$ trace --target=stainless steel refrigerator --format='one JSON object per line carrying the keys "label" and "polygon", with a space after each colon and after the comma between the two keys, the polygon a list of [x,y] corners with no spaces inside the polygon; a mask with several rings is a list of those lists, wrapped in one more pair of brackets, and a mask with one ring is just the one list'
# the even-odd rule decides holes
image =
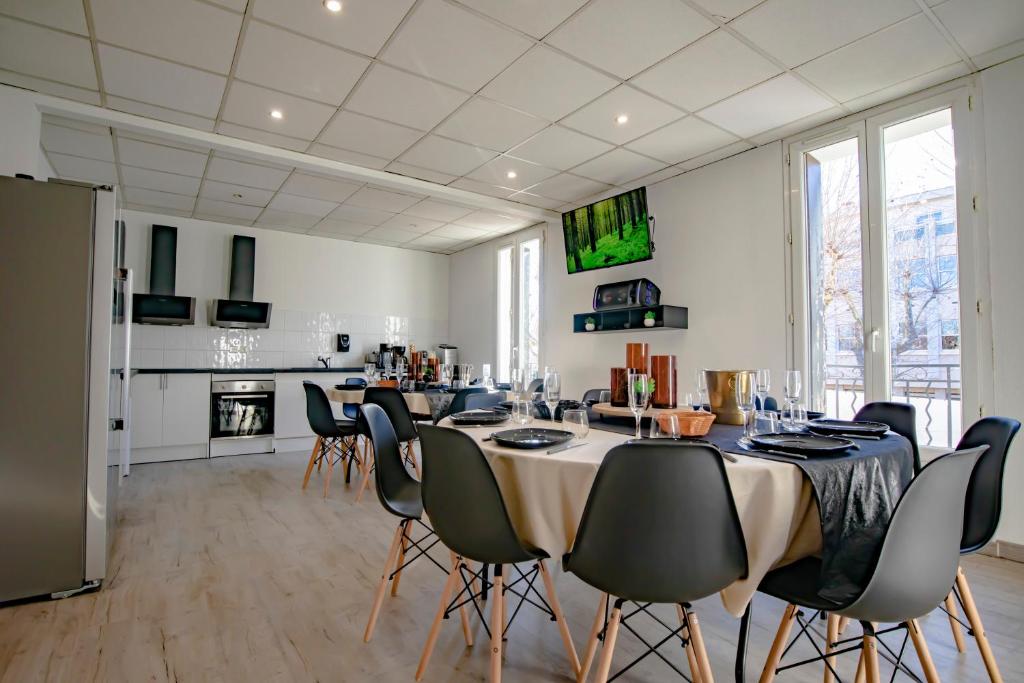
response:
{"label": "stainless steel refrigerator", "polygon": [[0,602],[35,596],[65,596],[99,584],[106,575],[116,513],[117,493],[128,466],[130,438],[126,432],[130,341],[130,305],[130,273],[123,268],[123,225],[117,221],[114,188],[0,177],[0,365],[0,541]]}

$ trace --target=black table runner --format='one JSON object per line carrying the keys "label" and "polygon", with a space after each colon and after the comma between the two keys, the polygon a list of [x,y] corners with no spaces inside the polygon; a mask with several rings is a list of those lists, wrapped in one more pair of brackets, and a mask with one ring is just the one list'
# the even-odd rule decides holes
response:
{"label": "black table runner", "polygon": [[[839,605],[847,604],[862,591],[881,545],[889,520],[902,493],[913,476],[913,457],[910,441],[889,431],[881,440],[854,440],[860,448],[838,456],[810,457],[805,460],[787,459],[765,455],[766,459],[788,462],[800,468],[810,481],[819,508],[823,542],[822,553],[822,573],[819,580],[819,595]],[[716,424],[704,439],[723,451],[758,456],[742,450],[736,443],[742,435],[742,427]],[[619,419],[605,417],[591,423],[591,428],[626,434],[635,434],[635,422],[629,418]]]}

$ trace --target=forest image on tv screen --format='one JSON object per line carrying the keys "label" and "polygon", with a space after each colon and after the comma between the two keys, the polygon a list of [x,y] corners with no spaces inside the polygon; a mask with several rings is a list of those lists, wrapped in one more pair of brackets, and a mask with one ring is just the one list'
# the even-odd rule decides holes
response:
{"label": "forest image on tv screen", "polygon": [[576,273],[651,259],[650,236],[648,226],[645,188],[641,188],[562,214],[568,274]]}

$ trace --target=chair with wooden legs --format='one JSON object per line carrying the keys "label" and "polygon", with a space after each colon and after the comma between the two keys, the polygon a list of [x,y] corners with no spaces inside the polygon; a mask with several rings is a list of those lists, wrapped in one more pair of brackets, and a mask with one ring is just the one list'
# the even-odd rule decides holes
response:
{"label": "chair with wooden legs", "polygon": [[[908,636],[912,641],[927,683],[937,683],[939,679],[917,619],[933,610],[948,592],[957,572],[965,497],[973,468],[986,447],[982,446],[954,452],[933,460],[911,481],[898,502],[884,535],[880,550],[863,589],[845,605],[838,605],[817,595],[822,560],[807,558],[770,572],[762,581],[757,590],[786,602],[787,606],[760,678],[760,683],[771,683],[781,671],[817,662],[825,662],[827,680],[838,677],[835,662],[838,655],[860,651],[859,670],[867,683],[881,683],[877,648],[881,646],[892,656],[897,667],[904,668],[902,660]],[[808,637],[819,656],[781,666],[781,659],[801,636]],[[824,651],[809,633],[810,624],[820,612],[828,613],[828,639]],[[860,621],[863,635],[840,640],[839,620],[844,618]],[[895,652],[878,636],[899,631],[905,631],[901,646]],[[787,644],[794,622],[800,623],[800,630],[794,640]],[[804,609],[814,610],[814,616],[805,620]],[[892,623],[896,626],[880,629],[878,623]]]}
{"label": "chair with wooden legs", "polygon": [[[425,425],[420,428],[423,462],[423,503],[437,536],[453,552],[455,566],[442,590],[438,607],[416,673],[416,681],[422,678],[438,638],[441,622],[455,609],[470,605],[479,615],[490,640],[490,682],[497,683],[501,680],[504,637],[522,607],[531,604],[555,620],[574,676],[580,667],[571,635],[562,613],[546,563],[548,554],[521,541],[516,534],[493,473],[482,451],[469,435],[453,429]],[[483,617],[478,582],[491,589],[489,626]],[[493,583],[489,583],[486,568],[474,573],[467,562],[494,566]],[[462,626],[467,645],[473,645],[468,623],[463,617]],[[510,614],[507,606],[510,594],[520,601]],[[538,576],[543,581],[546,597],[534,586]],[[533,563],[524,573],[519,563]]]}
{"label": "chair with wooden legs", "polygon": [[[365,388],[363,399],[363,405],[378,405],[383,409],[392,425],[398,440],[402,445],[403,457],[404,462],[410,466],[419,478],[420,474],[419,466],[415,458],[414,443],[419,438],[416,426],[404,397],[398,389],[378,386]],[[365,459],[368,465],[363,474],[363,479],[355,502],[360,502],[370,480],[373,466],[373,458],[368,453]],[[369,437],[368,433],[362,436]]]}
{"label": "chair with wooden legs", "polygon": [[912,404],[895,402],[876,401],[865,405],[857,411],[854,419],[860,421],[871,421],[878,422],[888,425],[891,431],[908,439],[912,447],[914,470],[915,475],[921,470],[922,466],[916,432],[916,409]]}
{"label": "chair with wooden legs", "polygon": [[[602,592],[577,679],[585,682],[602,636],[604,644],[595,675],[598,683],[608,681],[619,629],[624,627],[639,638],[649,649],[614,676],[620,675],[653,653],[683,677],[684,671],[658,650],[667,643],[683,644],[692,680],[713,683],[713,676],[696,614],[690,603],[715,593],[747,575],[747,559],[745,543],[720,452],[712,446],[668,440],[644,440],[615,446],[605,457],[590,492],[572,551],[562,560],[566,570]],[[666,627],[667,635],[652,647],[628,622],[642,614]],[[675,604],[679,626],[671,626],[651,610],[655,604]],[[607,610],[610,601],[613,607],[609,618]]]}
{"label": "chair with wooden legs", "polygon": [[307,418],[311,429],[317,436],[304,476],[302,490],[306,490],[314,465],[319,470],[326,463],[327,469],[323,487],[323,497],[327,496],[332,472],[335,465],[339,463],[345,467],[345,478],[346,484],[351,480],[351,464],[355,463],[358,469],[363,469],[359,459],[356,441],[357,433],[355,421],[337,420],[334,416],[329,400],[321,387],[310,381],[304,381],[303,386],[306,400]]}
{"label": "chair with wooden legs", "polygon": [[[1021,425],[1019,421],[1002,417],[986,417],[976,421],[964,434],[956,448],[962,449],[985,445],[989,447],[980,458],[973,472],[967,494],[960,554],[965,555],[976,553],[989,543],[994,536],[1000,520],[1004,470],[1010,446]],[[962,653],[966,649],[961,627],[965,628],[968,634],[974,636],[990,679],[994,683],[1002,683],[1002,678],[987,638],[963,568],[958,568],[955,586],[947,596],[942,608],[947,614],[958,651]],[[959,617],[958,605],[962,608],[968,621],[963,623]]]}
{"label": "chair with wooden legs", "polygon": [[[403,571],[417,559],[425,558],[437,566],[447,575],[449,571],[428,553],[439,541],[431,528],[422,521],[423,507],[420,483],[410,475],[404,464],[395,432],[385,412],[379,405],[365,404],[361,407],[359,419],[363,431],[369,435],[373,444],[372,455],[375,461],[375,473],[377,496],[383,508],[400,520],[394,534],[364,633],[364,643],[371,640],[377,619],[390,581],[392,596],[396,596]],[[414,538],[413,528],[418,525],[424,533],[418,538]],[[413,548],[416,554],[408,558],[407,554]]]}

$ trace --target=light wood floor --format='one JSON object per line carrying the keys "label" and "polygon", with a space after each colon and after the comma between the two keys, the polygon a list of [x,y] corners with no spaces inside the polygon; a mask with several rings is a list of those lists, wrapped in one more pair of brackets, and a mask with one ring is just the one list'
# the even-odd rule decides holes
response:
{"label": "light wood floor", "polygon": [[[380,507],[372,491],[356,506],[355,493],[336,478],[327,501],[319,497],[316,475],[304,495],[299,490],[307,454],[293,453],[135,466],[123,492],[111,577],[102,591],[61,601],[29,603],[0,609],[0,678],[3,682],[60,681],[411,681],[442,583],[442,573],[426,562],[413,565],[403,577],[399,597],[387,599],[372,644],[361,643],[365,620],[395,522]],[[1006,681],[1024,681],[1024,565],[976,556],[964,563]],[[506,681],[571,681],[555,624],[524,608],[510,631],[504,672]],[[425,679],[429,681],[486,681],[489,651],[483,629],[474,616],[477,646],[465,648],[457,617],[445,623]],[[942,680],[959,682],[988,680],[971,639],[967,655],[955,653],[945,617],[938,611],[922,621]],[[717,680],[731,681],[737,623],[714,597],[697,604]],[[598,594],[569,575],[555,574],[559,595],[578,649],[582,650],[594,613]],[[747,678],[755,681],[783,606],[761,595],[756,599]],[[678,681],[658,659],[649,658],[620,681]],[[616,654],[616,669],[641,651],[636,640],[623,631]],[[781,675],[780,681],[821,681],[820,668],[805,668]],[[681,666],[686,666],[680,647],[666,652]],[[655,629],[636,621],[648,638],[659,638]],[[852,675],[853,661],[845,658],[840,670]],[[665,619],[673,619],[672,609],[663,608]]]}

